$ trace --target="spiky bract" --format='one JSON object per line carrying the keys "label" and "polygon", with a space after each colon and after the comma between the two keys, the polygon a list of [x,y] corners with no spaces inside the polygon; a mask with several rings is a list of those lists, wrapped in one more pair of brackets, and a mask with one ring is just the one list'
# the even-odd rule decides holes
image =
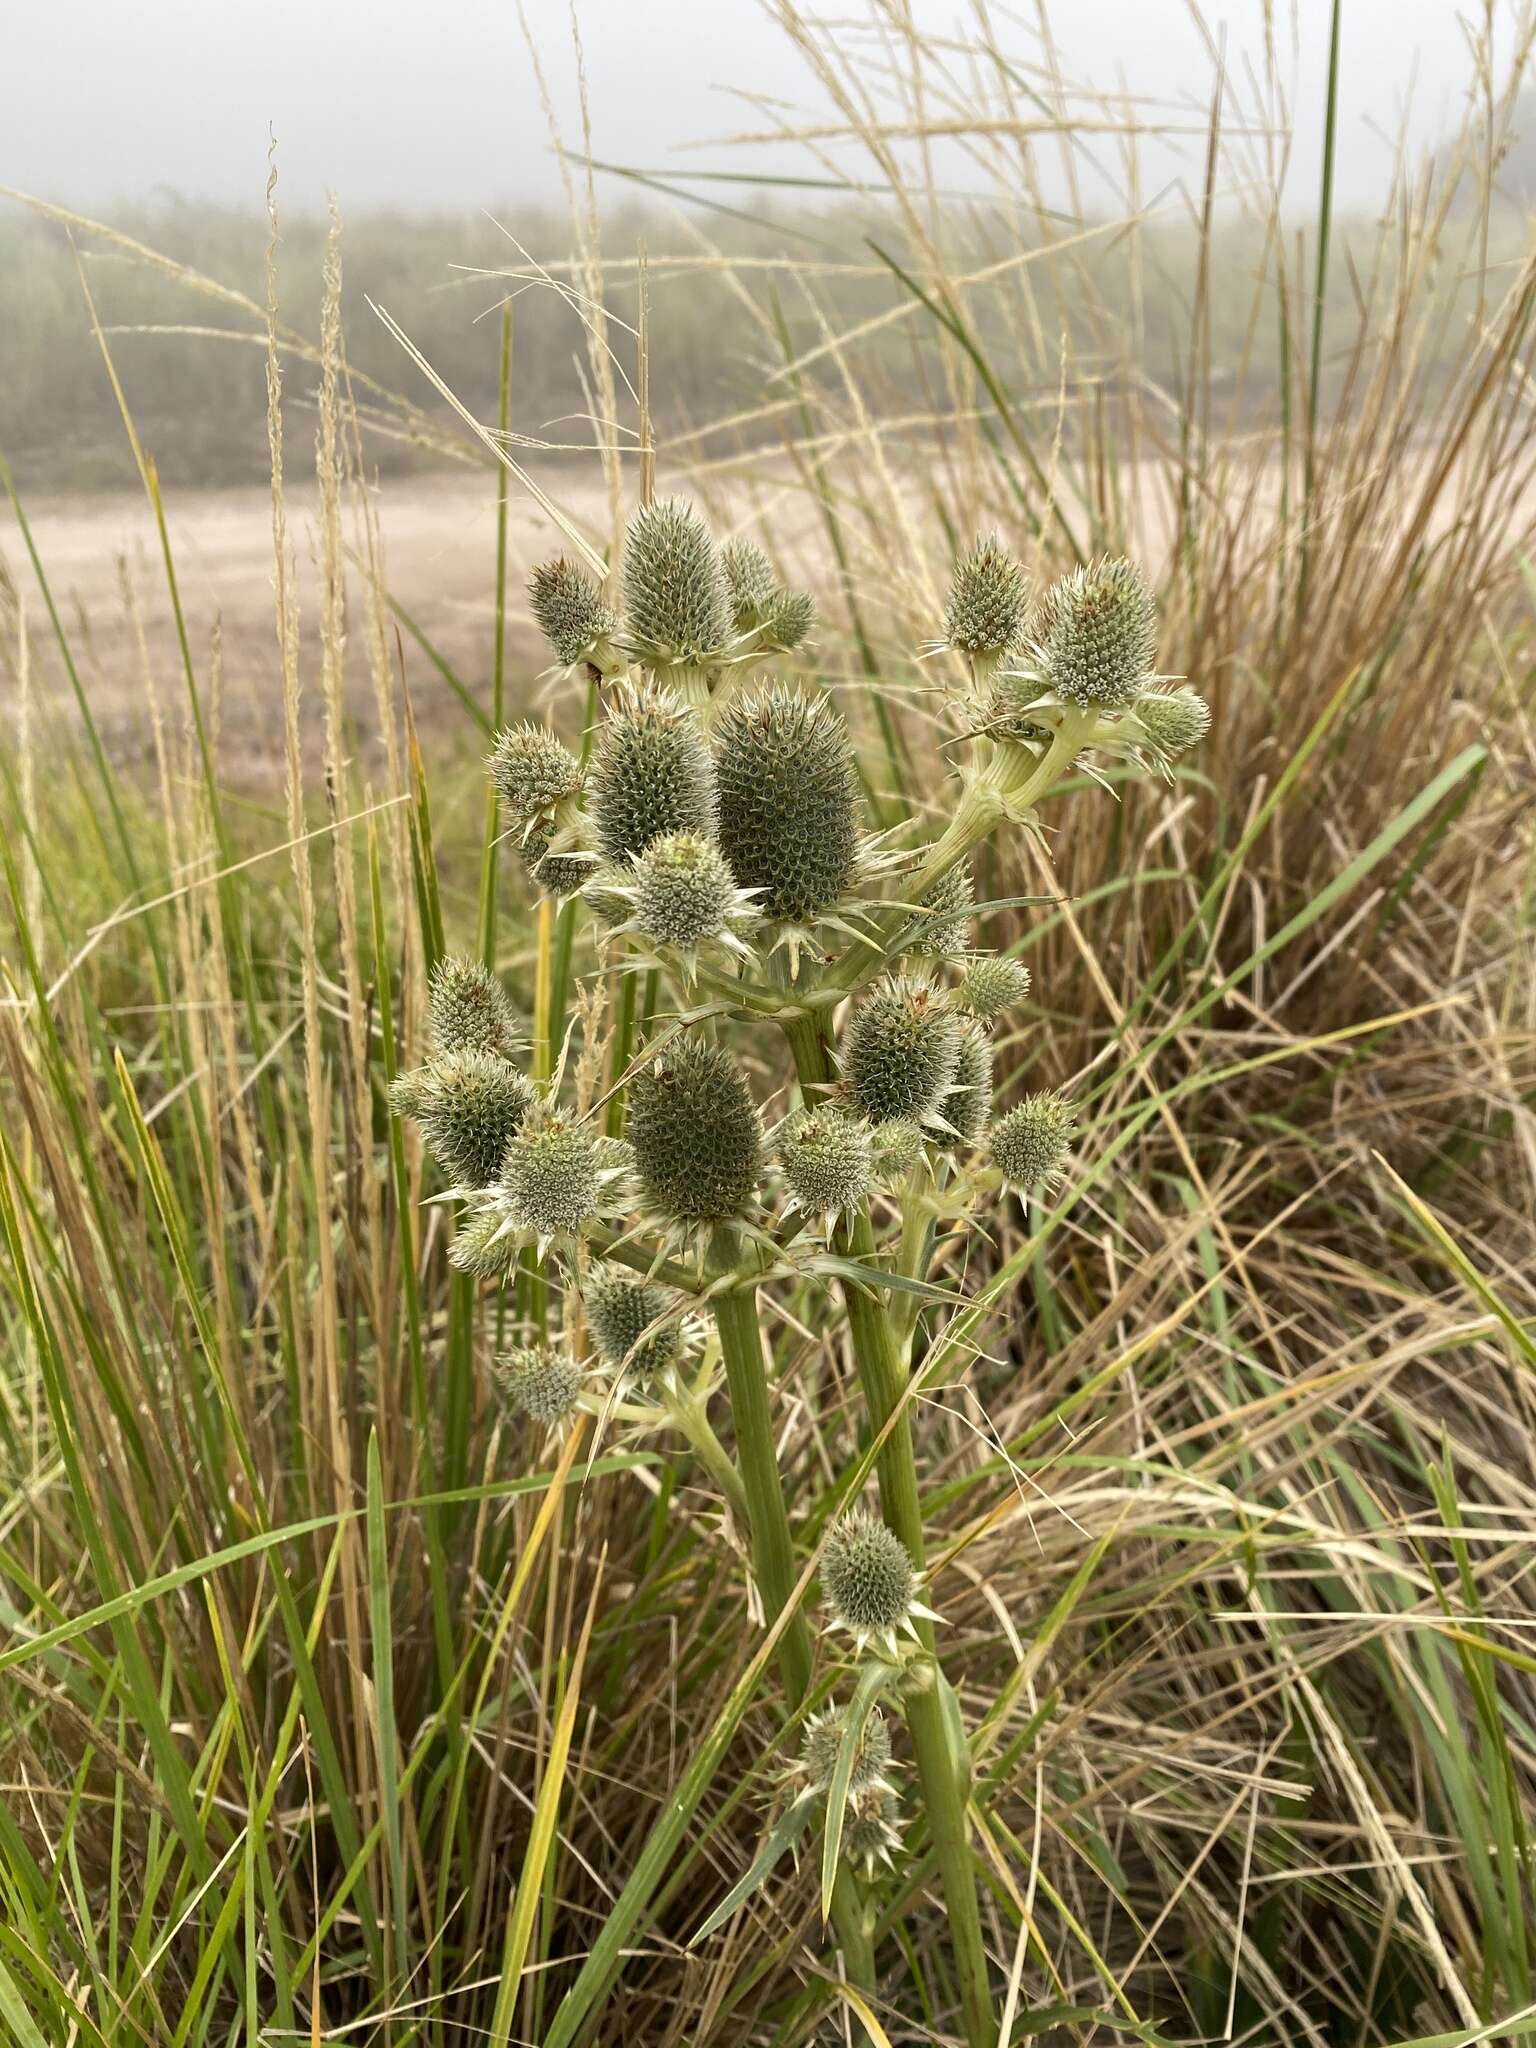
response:
{"label": "spiky bract", "polygon": [[895,1119],[926,1120],[942,1114],[945,1098],[955,1079],[961,1020],[941,992],[930,981],[914,976],[894,976],[877,985],[855,1009],[844,1032],[841,1050],[844,1079],[856,1105],[873,1124]]}
{"label": "spiky bract", "polygon": [[994,1122],[987,1136],[992,1160],[1009,1184],[1025,1192],[1058,1182],[1074,1134],[1077,1112],[1074,1104],[1058,1092],[1032,1093]]}
{"label": "spiky bract", "polygon": [[[825,1791],[831,1785],[845,1729],[845,1713],[834,1709],[813,1716],[807,1721],[797,1768],[812,1790]],[[892,1763],[892,1746],[889,1726],[883,1713],[877,1707],[867,1717],[858,1736],[848,1790],[855,1799],[883,1781]]]}
{"label": "spiky bract", "polygon": [[917,1583],[911,1557],[901,1539],[877,1516],[858,1510],[835,1525],[827,1539],[821,1570],[825,1599],[836,1623],[850,1630],[858,1640],[890,1638],[912,1613]]}
{"label": "spiky bract", "polygon": [[654,1204],[666,1217],[687,1223],[723,1222],[741,1212],[758,1183],[762,1128],[743,1071],[727,1053],[698,1039],[684,1038],[668,1044],[646,1060],[630,1084],[626,1126],[641,1181]]}
{"label": "spiky bract", "polygon": [[919,900],[923,915],[912,923],[904,950],[926,957],[949,958],[966,952],[971,940],[971,914],[975,900],[974,879],[970,861],[961,861],[946,870]]}
{"label": "spiky bract", "polygon": [[507,1149],[497,1189],[506,1214],[518,1231],[541,1242],[577,1235],[599,1215],[606,1186],[619,1170],[609,1161],[607,1144],[589,1125],[543,1103],[529,1114]]}
{"label": "spiky bract", "polygon": [[600,733],[590,773],[589,807],[603,853],[613,862],[624,862],[641,853],[655,838],[686,831],[706,839],[714,835],[716,816],[715,767],[696,715],[666,689],[644,684],[625,693]]}
{"label": "spiky bract", "polygon": [[439,1054],[470,1050],[494,1053],[509,1059],[518,1044],[518,1034],[514,1013],[500,982],[480,961],[466,955],[449,955],[439,961],[428,978],[428,1005],[434,1049]]}
{"label": "spiky bract", "polygon": [[1019,644],[1024,626],[1026,603],[1025,578],[1019,565],[994,535],[979,538],[955,566],[946,613],[946,635],[949,645],[972,657],[993,662]]}
{"label": "spiky bract", "polygon": [[974,1022],[966,1022],[960,1028],[954,1084],[945,1104],[945,1115],[955,1134],[950,1143],[970,1146],[978,1142],[986,1128],[992,1105],[993,1057],[991,1044],[984,1030]]}
{"label": "spiky bract", "polygon": [[1155,615],[1152,595],[1140,571],[1123,558],[1107,558],[1078,568],[1051,586],[1034,629],[1032,646],[1043,679],[1065,702],[1087,711],[1128,706],[1146,687],[1155,654]]}
{"label": "spiky bract", "polygon": [[622,1370],[639,1383],[646,1383],[675,1364],[681,1352],[681,1330],[676,1318],[645,1335],[670,1306],[666,1291],[613,1265],[598,1263],[589,1269],[582,1284],[582,1302],[598,1355],[616,1371]]}
{"label": "spiky bract", "polygon": [[648,665],[702,667],[719,660],[732,634],[730,601],[721,556],[706,526],[685,500],[673,498],[642,507],[631,522],[625,543],[623,590],[626,641],[636,656]]}
{"label": "spiky bract", "polygon": [[1211,717],[1207,702],[1188,686],[1169,691],[1147,691],[1135,700],[1134,711],[1157,753],[1166,758],[1172,758],[1199,743],[1210,729]]}
{"label": "spiky bract", "polygon": [[1025,1001],[1031,986],[1030,969],[1018,960],[1002,955],[980,955],[968,962],[956,997],[960,1005],[973,1016],[983,1021],[989,1021]]}
{"label": "spiky bract", "polygon": [[873,1174],[872,1134],[868,1124],[828,1104],[794,1110],[779,1129],[778,1148],[785,1179],[795,1206],[814,1216],[831,1218],[856,1209],[869,1193]]}
{"label": "spiky bract", "polygon": [[618,622],[589,578],[580,569],[561,556],[535,567],[528,586],[533,615],[560,662],[568,667],[587,660],[602,668],[612,660],[611,640]]}
{"label": "spiky bract", "polygon": [[396,1112],[419,1120],[428,1148],[449,1179],[457,1186],[485,1187],[497,1178],[510,1143],[522,1125],[537,1097],[533,1086],[517,1068],[495,1054],[465,1050],[433,1059],[419,1073],[400,1077],[391,1094]]}
{"label": "spiky bract", "polygon": [[760,890],[759,907],[767,919],[806,924],[836,901],[854,874],[859,832],[856,765],[847,730],[826,699],[810,699],[788,686],[772,685],[728,706],[717,731],[720,844],[742,887]]}
{"label": "spiky bract", "polygon": [[628,886],[635,928],[652,942],[690,952],[704,942],[731,935],[733,925],[751,917],[751,908],[719,848],[693,833],[675,833],[652,842],[636,860]]}
{"label": "spiky bract", "polygon": [[739,634],[758,627],[779,589],[769,558],[757,544],[747,538],[736,538],[725,545],[722,557],[735,627]]}
{"label": "spiky bract", "polygon": [[580,1394],[583,1376],[580,1366],[564,1346],[540,1345],[514,1348],[497,1361],[495,1376],[504,1398],[516,1411],[549,1427],[561,1422],[573,1411]]}
{"label": "spiky bract", "polygon": [[524,832],[538,820],[550,818],[559,804],[577,793],[581,783],[580,764],[548,726],[528,721],[497,734],[486,766],[513,826]]}

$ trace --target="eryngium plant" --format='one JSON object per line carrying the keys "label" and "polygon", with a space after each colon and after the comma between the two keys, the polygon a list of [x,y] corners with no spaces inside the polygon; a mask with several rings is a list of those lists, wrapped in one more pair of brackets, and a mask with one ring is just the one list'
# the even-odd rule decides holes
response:
{"label": "eryngium plant", "polygon": [[[754,1885],[808,1828],[821,1830],[823,1894],[851,1980],[872,1989],[902,1951],[872,1948],[908,1857],[900,1824],[914,1764],[928,1847],[944,1890],[964,2036],[973,2048],[999,2039],[998,1991],[983,1943],[967,1811],[969,1737],[935,1634],[945,1587],[930,1580],[912,1427],[914,1389],[957,1297],[931,1281],[935,1251],[1003,1201],[1045,1202],[1088,1142],[1069,1091],[1042,1083],[995,1108],[992,1029],[1030,998],[1028,967],[989,948],[971,859],[1003,827],[1034,828],[1037,805],[1084,759],[1165,774],[1208,724],[1204,703],[1155,672],[1152,602],[1140,573],[1124,560],[1088,562],[1030,604],[1019,565],[997,539],[983,539],[961,557],[944,620],[925,658],[950,663],[957,741],[927,765],[921,814],[949,820],[933,839],[918,819],[871,834],[852,740],[835,703],[785,662],[812,615],[748,538],[720,548],[694,510],[674,499],[637,514],[622,556],[622,615],[564,561],[535,574],[534,605],[558,657],[604,691],[583,767],[550,728],[523,724],[499,736],[490,763],[512,841],[539,887],[580,898],[598,968],[631,994],[637,969],[663,983],[647,1042],[592,1046],[570,1065],[587,1085],[535,1087],[515,1066],[511,1009],[472,962],[446,961],[432,979],[433,1058],[396,1084],[394,1107],[415,1118],[461,1206],[452,1257],[477,1282],[502,1285],[519,1260],[547,1259],[565,1329],[524,1330],[498,1370],[507,1403],[538,1426],[599,1425],[680,1435],[748,1544],[762,1612],[781,1625],[778,1658],[790,1707],[806,1698],[820,1657],[829,1703],[806,1726]],[[878,1501],[843,1498],[818,1519],[821,1601],[787,1613],[815,1539],[781,1479],[759,1295],[786,1279],[840,1302],[877,1452]],[[550,2039],[566,2048],[601,1988],[592,1965],[559,2008]],[[708,1416],[724,1371],[734,1444],[727,1450]],[[740,1887],[698,1931],[705,1940],[746,1894]],[[616,1088],[592,1100],[605,1055]],[[951,752],[965,765],[935,803]]]}

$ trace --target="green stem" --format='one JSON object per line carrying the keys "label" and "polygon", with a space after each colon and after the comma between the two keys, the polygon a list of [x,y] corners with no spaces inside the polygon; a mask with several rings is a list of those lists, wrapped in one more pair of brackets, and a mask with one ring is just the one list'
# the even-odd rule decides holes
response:
{"label": "green stem", "polygon": [[[773,1619],[789,1604],[795,1585],[793,1542],[774,1441],[756,1286],[749,1284],[716,1297],[713,1306],[726,1372],[751,1541],[753,1569],[767,1614]],[[838,1872],[831,1912],[851,1982],[871,1990],[875,1980],[873,1947],[863,1907],[847,1869]],[[779,1661],[790,1708],[798,1706],[811,1686],[812,1642],[804,1614],[796,1611],[780,1639]],[[721,1232],[712,1248],[710,1267],[720,1274],[735,1271],[737,1248],[733,1233]]]}
{"label": "green stem", "polygon": [[[914,1747],[930,1831],[939,1868],[961,1996],[965,2036],[971,2048],[994,2048],[997,2037],[965,1810],[969,1794],[970,1757],[958,1715],[950,1709],[953,1696],[939,1666],[931,1623],[918,1621],[919,1637],[934,1666],[935,1684],[903,1702]],[[897,1415],[876,1462],[884,1520],[902,1540],[919,1572],[925,1565],[925,1539],[909,1411],[898,1414],[907,1372],[894,1326],[877,1297],[851,1282],[842,1284],[855,1363],[876,1435]],[[788,1035],[802,1087],[823,1087],[833,1078],[827,1047],[814,1021],[797,1021]],[[855,1215],[843,1233],[843,1250],[856,1261],[873,1261],[877,1247],[866,1208]]]}
{"label": "green stem", "polygon": [[715,1433],[703,1404],[684,1391],[671,1406],[672,1419],[725,1498],[732,1515],[744,1532],[750,1531],[751,1521],[746,1492],[740,1475]]}

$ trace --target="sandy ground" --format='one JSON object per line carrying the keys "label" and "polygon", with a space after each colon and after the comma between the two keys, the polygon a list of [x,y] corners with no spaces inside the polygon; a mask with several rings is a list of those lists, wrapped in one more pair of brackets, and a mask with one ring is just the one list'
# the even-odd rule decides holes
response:
{"label": "sandy ground", "polygon": [[[96,717],[113,752],[124,760],[140,755],[148,741],[143,671],[121,584],[120,564],[137,592],[157,687],[168,708],[185,704],[183,673],[154,522],[143,495],[108,493],[36,499],[26,514]],[[221,755],[232,781],[264,780],[281,753],[280,679],[274,618],[271,499],[264,488],[181,493],[167,503],[171,544],[199,685],[208,693],[215,630],[221,638],[224,679]],[[378,499],[388,589],[482,701],[489,697],[495,550],[494,486],[485,473],[389,480]],[[520,493],[512,499],[509,522],[509,703],[521,701],[548,657],[528,620],[523,589],[527,568],[562,545],[557,527]],[[68,690],[36,580],[9,507],[0,502],[0,570],[24,597],[38,701],[67,706]],[[299,571],[306,724],[312,731],[320,718],[316,503],[313,487],[288,493],[288,519]],[[465,716],[421,649],[403,633],[405,671],[424,732],[429,738],[444,718]],[[564,506],[596,530],[604,517],[593,475],[572,469],[543,480]],[[373,724],[364,619],[350,622],[346,692],[363,728]],[[13,646],[0,670],[0,704],[13,716],[17,698]]]}

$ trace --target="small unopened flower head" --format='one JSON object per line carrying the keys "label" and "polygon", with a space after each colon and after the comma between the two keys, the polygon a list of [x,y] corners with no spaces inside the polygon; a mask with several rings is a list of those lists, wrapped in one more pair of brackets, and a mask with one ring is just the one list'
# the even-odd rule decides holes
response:
{"label": "small unopened flower head", "polygon": [[980,538],[955,566],[945,619],[947,643],[988,667],[1021,642],[1025,618],[1026,590],[1022,569],[994,535]]}
{"label": "small unopened flower head", "polygon": [[852,746],[845,725],[825,698],[808,698],[795,689],[776,684],[733,702],[724,712],[717,731],[717,769],[720,799],[720,844],[741,887],[760,890],[759,904],[765,918],[805,926],[835,902],[854,874],[859,840],[858,781]]}
{"label": "small unopened flower head", "polygon": [[873,1176],[872,1132],[866,1122],[828,1104],[794,1110],[785,1120],[778,1135],[779,1154],[792,1206],[828,1221],[856,1209],[869,1193]]}
{"label": "small unopened flower head", "polygon": [[716,781],[714,764],[697,715],[669,691],[650,684],[625,691],[598,737],[589,778],[589,807],[603,854],[618,864],[638,855],[657,838],[679,831],[712,838],[716,821]]}
{"label": "small unopened flower head", "polygon": [[757,646],[767,653],[788,653],[803,645],[814,627],[816,616],[815,602],[808,592],[778,589],[765,609],[758,630]]}
{"label": "small unopened flower head", "polygon": [[1077,1116],[1075,1104],[1057,1092],[1040,1092],[1028,1096],[993,1123],[987,1136],[991,1157],[1008,1184],[1026,1193],[1058,1182],[1072,1142]]}
{"label": "small unopened flower head", "polygon": [[482,1279],[500,1279],[509,1272],[518,1255],[521,1240],[505,1228],[505,1219],[496,1207],[471,1207],[461,1220],[449,1248],[449,1261],[456,1269]]}
{"label": "small unopened flower head", "polygon": [[651,666],[704,667],[719,660],[732,635],[730,600],[721,556],[705,524],[684,499],[668,499],[641,508],[631,522],[626,540],[623,569],[624,626],[627,644],[636,657]]}
{"label": "small unopened flower head", "polygon": [[508,1406],[532,1420],[551,1427],[563,1421],[575,1408],[582,1388],[582,1369],[565,1347],[543,1344],[514,1348],[497,1361],[494,1377]]}
{"label": "small unopened flower head", "polygon": [[753,920],[752,899],[741,890],[719,847],[695,834],[683,832],[655,839],[636,860],[624,888],[633,906],[632,926],[654,944],[672,947],[689,957],[705,942],[718,941],[737,951],[743,950],[736,931]]}
{"label": "small unopened flower head", "polygon": [[575,1237],[603,1211],[612,1181],[622,1177],[622,1166],[616,1162],[611,1145],[588,1125],[545,1103],[529,1114],[507,1149],[496,1193],[514,1227],[543,1246],[555,1239]]}
{"label": "small unopened flower head", "polygon": [[1141,572],[1124,558],[1107,558],[1078,568],[1050,587],[1033,635],[1033,650],[1044,679],[1064,701],[1086,711],[1126,707],[1146,688],[1156,651],[1154,600]]}
{"label": "small unopened flower head", "polygon": [[[845,1728],[844,1712],[831,1708],[807,1720],[798,1763],[798,1773],[813,1791],[827,1791],[833,1778]],[[892,1743],[886,1716],[877,1708],[870,1713],[860,1732],[848,1787],[850,1796],[857,1798],[885,1782],[892,1763]]]}
{"label": "small unopened flower head", "polygon": [[1027,997],[1031,986],[1030,970],[1022,962],[1004,955],[977,955],[968,962],[956,997],[960,1005],[973,1016],[985,1023],[1020,1005]]}
{"label": "small unopened flower head", "polygon": [[911,1118],[892,1118],[875,1125],[872,1131],[872,1152],[875,1171],[881,1179],[889,1182],[901,1178],[915,1166],[922,1155],[925,1141],[922,1127]]}
{"label": "small unopened flower head", "polygon": [[428,1004],[434,1049],[439,1055],[468,1050],[494,1053],[508,1059],[519,1042],[514,1013],[499,980],[479,960],[461,954],[441,958],[429,977]]}
{"label": "small unopened flower head", "polygon": [[581,769],[576,759],[548,726],[529,721],[498,733],[486,766],[513,827],[523,833],[538,822],[552,817],[557,806],[577,793],[581,784]]}
{"label": "small unopened flower head", "polygon": [[589,1269],[582,1284],[582,1303],[597,1352],[607,1365],[644,1385],[675,1365],[682,1351],[681,1324],[676,1318],[651,1329],[670,1307],[667,1291],[611,1264],[597,1263]]}
{"label": "small unopened flower head", "polygon": [[992,1047],[984,1030],[973,1020],[961,1025],[958,1041],[958,1054],[954,1084],[945,1104],[945,1115],[954,1132],[949,1144],[971,1146],[979,1142],[987,1126],[992,1105],[993,1061]]}
{"label": "small unopened flower head", "polygon": [[449,1179],[459,1187],[485,1187],[497,1178],[509,1145],[537,1099],[532,1084],[513,1064],[495,1054],[478,1051],[460,1051],[432,1059],[419,1073],[400,1077],[391,1093],[396,1114],[412,1116],[420,1123],[429,1150]]}
{"label": "small unopened flower head", "polygon": [[1148,691],[1137,697],[1133,707],[1137,719],[1145,730],[1156,752],[1164,758],[1175,757],[1202,741],[1210,727],[1211,715],[1206,701],[1194,690],[1185,686],[1169,691]]}
{"label": "small unopened flower head", "polygon": [[1046,686],[1036,671],[1004,668],[995,675],[980,718],[979,729],[989,737],[1039,745],[1049,739],[1049,726],[1040,709],[1043,698],[1047,699]]}
{"label": "small unopened flower head", "polygon": [[779,587],[768,557],[755,542],[743,537],[727,542],[722,556],[735,626],[738,633],[750,631],[760,624]]}
{"label": "small unopened flower head", "polygon": [[923,957],[948,958],[964,953],[971,943],[971,914],[975,899],[974,877],[969,861],[961,861],[947,870],[920,898],[922,914],[911,926],[906,950]]}
{"label": "small unopened flower head", "polygon": [[519,850],[530,879],[542,893],[561,898],[574,894],[590,881],[594,873],[594,860],[590,853],[551,853],[549,837],[536,833],[525,840]]}
{"label": "small unopened flower head", "polygon": [[877,984],[854,1010],[843,1035],[841,1057],[845,1082],[856,1106],[874,1124],[892,1119],[943,1120],[945,1099],[955,1079],[960,1033],[960,1017],[935,985],[923,978],[901,975]]}
{"label": "small unopened flower head", "polygon": [[629,1086],[626,1126],[641,1183],[664,1217],[686,1224],[723,1222],[740,1213],[755,1190],[760,1174],[762,1126],[743,1072],[729,1054],[698,1039],[685,1037],[667,1044],[642,1064]]}
{"label": "small unopened flower head", "polygon": [[844,1860],[864,1872],[866,1879],[873,1879],[880,1868],[894,1869],[894,1858],[901,1845],[898,1799],[888,1787],[877,1786],[861,1799],[845,1820],[841,1846]]}
{"label": "small unopened flower head", "polygon": [[901,1540],[879,1517],[859,1510],[833,1526],[822,1557],[822,1582],[826,1603],[835,1625],[847,1629],[860,1647],[871,1640],[893,1649],[898,1628],[913,1634],[913,1614],[928,1611],[917,1604],[918,1581],[910,1555]]}
{"label": "small unopened flower head", "polygon": [[561,556],[535,567],[528,585],[533,615],[561,664],[569,666],[588,661],[602,669],[613,662],[612,637],[617,629],[617,620],[585,573]]}

